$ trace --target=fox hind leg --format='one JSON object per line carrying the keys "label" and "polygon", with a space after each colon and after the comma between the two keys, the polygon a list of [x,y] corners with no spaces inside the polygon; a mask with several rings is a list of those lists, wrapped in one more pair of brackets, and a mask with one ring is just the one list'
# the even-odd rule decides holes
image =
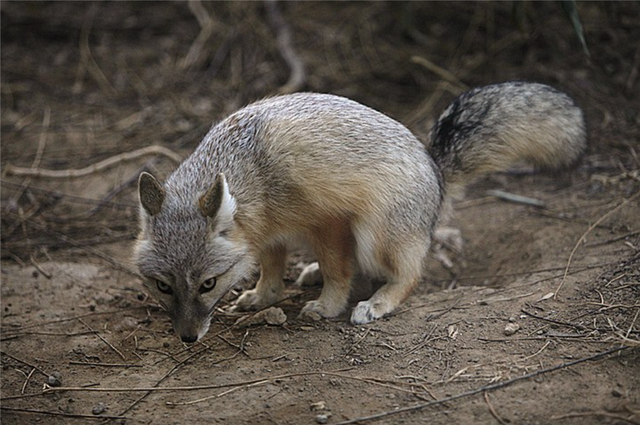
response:
{"label": "fox hind leg", "polygon": [[324,283],[320,297],[316,300],[307,302],[300,315],[304,316],[312,312],[326,318],[336,317],[346,310],[348,302],[354,270],[354,250],[355,244],[348,220],[344,219],[335,219],[316,229],[310,238],[321,270]]}
{"label": "fox hind leg", "polygon": [[429,245],[428,238],[426,242],[416,241],[411,244],[404,243],[390,244],[377,255],[380,266],[387,276],[387,283],[377,290],[370,299],[358,303],[352,312],[351,319],[351,324],[363,324],[368,323],[394,311],[411,293],[420,280],[423,261],[427,253]]}

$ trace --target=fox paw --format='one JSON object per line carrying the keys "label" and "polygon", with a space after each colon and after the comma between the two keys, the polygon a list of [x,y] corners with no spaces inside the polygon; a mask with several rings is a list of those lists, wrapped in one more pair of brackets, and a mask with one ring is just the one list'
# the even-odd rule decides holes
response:
{"label": "fox paw", "polygon": [[304,287],[317,286],[322,284],[323,279],[318,262],[314,262],[304,267],[300,275],[294,284],[300,287]]}
{"label": "fox paw", "polygon": [[374,302],[369,300],[365,301],[362,301],[357,304],[352,313],[350,320],[352,324],[357,325],[369,323],[384,316],[388,312],[382,303]]}
{"label": "fox paw", "polygon": [[456,228],[448,227],[439,227],[434,231],[433,238],[435,242],[448,248],[455,253],[459,254],[463,251],[464,245],[464,241],[460,230]]}
{"label": "fox paw", "polygon": [[440,262],[445,268],[450,270],[454,267],[454,263],[445,251],[445,248],[452,252],[458,256],[462,253],[464,246],[464,242],[460,230],[455,228],[447,227],[440,227],[435,230],[433,237],[434,242],[433,251],[434,258]]}
{"label": "fox paw", "polygon": [[267,297],[260,293],[255,289],[254,289],[244,291],[240,297],[236,301],[235,306],[235,310],[241,311],[245,311],[256,310],[270,305],[275,303],[281,299],[277,296],[275,294],[271,297]]}
{"label": "fox paw", "polygon": [[310,319],[315,321],[321,318],[332,318],[337,316],[343,312],[344,308],[343,306],[333,305],[328,305],[319,300],[314,300],[306,303],[306,304],[301,311],[299,318],[304,319]]}

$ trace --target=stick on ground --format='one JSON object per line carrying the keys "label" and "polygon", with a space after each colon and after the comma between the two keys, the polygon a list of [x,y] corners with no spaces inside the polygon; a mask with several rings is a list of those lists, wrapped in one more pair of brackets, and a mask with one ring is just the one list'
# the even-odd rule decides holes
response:
{"label": "stick on ground", "polygon": [[20,408],[16,408],[1,406],[0,409],[7,412],[12,412],[25,413],[45,415],[52,416],[60,416],[70,418],[97,419],[95,420],[114,419],[130,419],[125,416],[96,415],[74,414],[61,412],[57,412],[37,410],[32,409]]}
{"label": "stick on ground", "polygon": [[307,78],[304,64],[295,50],[293,46],[291,31],[289,26],[283,17],[278,7],[276,0],[268,0],[265,2],[267,15],[272,26],[277,33],[277,44],[283,58],[286,62],[290,69],[290,75],[288,81],[278,89],[279,94],[284,94],[296,92],[304,86]]}
{"label": "stick on ground", "polygon": [[35,168],[27,168],[15,166],[9,164],[5,166],[4,172],[6,175],[21,176],[36,178],[74,178],[83,177],[103,170],[114,166],[120,163],[134,160],[147,155],[161,155],[166,157],[176,163],[180,163],[183,159],[179,154],[165,147],[156,145],[152,145],[137,150],[116,155],[99,162],[80,169],[55,170]]}

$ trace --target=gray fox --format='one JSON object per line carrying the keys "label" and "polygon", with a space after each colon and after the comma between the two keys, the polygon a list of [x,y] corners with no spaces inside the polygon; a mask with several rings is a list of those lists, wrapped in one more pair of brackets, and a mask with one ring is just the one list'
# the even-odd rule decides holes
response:
{"label": "gray fox", "polygon": [[444,111],[433,128],[427,148],[405,126],[383,114],[354,101],[330,94],[300,93],[269,98],[248,105],[213,127],[196,149],[162,185],[149,173],[141,173],[139,180],[141,230],[133,256],[148,289],[169,313],[176,333],[186,342],[195,342],[207,332],[215,304],[259,264],[261,273],[255,288],[244,292],[236,302],[239,309],[256,309],[283,299],[285,260],[289,248],[302,245],[311,248],[318,260],[324,283],[319,299],[307,302],[301,313],[316,313],[325,318],[336,317],[346,310],[355,273],[383,279],[387,282],[368,299],[357,304],[350,317],[353,324],[368,323],[393,311],[419,282],[447,188],[460,187],[482,173],[505,169],[525,160],[541,168],[558,168],[576,162],[586,146],[586,131],[582,111],[568,95],[539,83],[511,82],[477,88],[460,96]]}

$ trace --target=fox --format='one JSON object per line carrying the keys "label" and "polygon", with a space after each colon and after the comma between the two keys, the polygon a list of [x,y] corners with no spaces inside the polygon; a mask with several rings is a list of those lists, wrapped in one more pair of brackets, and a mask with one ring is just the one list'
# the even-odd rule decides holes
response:
{"label": "fox", "polygon": [[186,343],[196,342],[208,332],[216,304],[259,266],[260,276],[254,288],[244,291],[234,303],[239,310],[259,309],[283,300],[286,257],[291,248],[303,246],[313,251],[324,283],[318,299],[306,302],[300,314],[334,318],[346,312],[352,287],[359,283],[355,276],[368,276],[385,282],[371,297],[356,304],[349,317],[352,324],[366,324],[393,312],[412,292],[424,275],[424,266],[446,198],[483,174],[508,169],[524,162],[541,169],[562,169],[576,163],[586,149],[586,127],[583,111],[568,94],[541,83],[515,81],[477,87],[457,97],[439,116],[425,144],[400,122],[363,104],[338,95],[305,92],[271,97],[249,104],[212,127],[198,146],[163,183],[145,171],[139,176],[140,232],[132,256],[148,291],[169,314],[175,333]]}

